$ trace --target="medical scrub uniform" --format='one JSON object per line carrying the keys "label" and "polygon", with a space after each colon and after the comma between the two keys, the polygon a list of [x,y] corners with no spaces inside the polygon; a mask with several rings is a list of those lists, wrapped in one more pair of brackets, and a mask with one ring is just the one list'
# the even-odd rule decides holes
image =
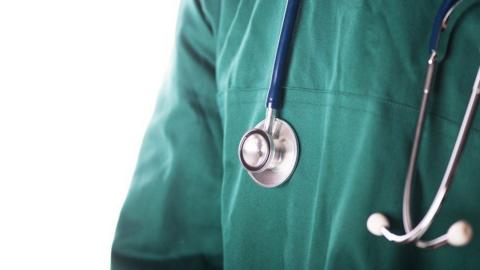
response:
{"label": "medical scrub uniform", "polygon": [[[441,0],[415,0],[393,1],[369,0],[302,0],[289,53],[288,73],[283,84],[286,90],[281,117],[291,124],[299,137],[300,154],[297,167],[290,180],[280,187],[268,189],[254,183],[238,161],[237,148],[242,135],[264,118],[264,106],[285,8],[285,1],[249,0],[184,0],[181,4],[173,66],[169,78],[160,94],[155,112],[145,136],[134,177],[119,220],[112,251],[112,269],[433,269],[480,269],[480,175],[480,117],[475,118],[450,192],[442,209],[424,238],[429,239],[445,232],[452,223],[460,219],[468,220],[474,231],[473,241],[465,247],[445,247],[434,250],[421,250],[412,244],[398,245],[368,233],[366,220],[374,211],[389,215],[393,232],[404,233],[401,218],[403,188],[423,86],[431,27]],[[430,101],[415,177],[412,207],[415,224],[426,212],[440,183],[461,123],[480,61],[480,1],[465,0],[450,18],[448,29],[443,33],[439,53],[441,59]]]}

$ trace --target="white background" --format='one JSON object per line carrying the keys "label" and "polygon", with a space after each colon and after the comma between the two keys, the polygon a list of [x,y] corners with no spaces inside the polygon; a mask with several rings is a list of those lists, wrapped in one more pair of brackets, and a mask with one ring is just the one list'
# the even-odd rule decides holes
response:
{"label": "white background", "polygon": [[128,189],[143,135],[152,114],[157,95],[167,72],[173,41],[178,1],[64,0],[8,0],[0,2],[0,269],[109,269],[110,249],[119,212]]}

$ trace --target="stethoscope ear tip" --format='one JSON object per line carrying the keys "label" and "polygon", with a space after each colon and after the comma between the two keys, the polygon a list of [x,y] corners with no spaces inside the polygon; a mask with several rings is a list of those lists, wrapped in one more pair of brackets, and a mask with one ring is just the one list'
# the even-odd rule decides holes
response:
{"label": "stethoscope ear tip", "polygon": [[367,220],[367,228],[369,232],[377,236],[382,236],[383,234],[383,228],[387,228],[391,225],[390,224],[386,216],[378,212],[376,213],[371,214]]}
{"label": "stethoscope ear tip", "polygon": [[463,220],[460,220],[451,225],[447,233],[447,241],[450,245],[455,246],[463,246],[469,243],[471,240],[473,236],[473,231],[471,225],[467,222]]}

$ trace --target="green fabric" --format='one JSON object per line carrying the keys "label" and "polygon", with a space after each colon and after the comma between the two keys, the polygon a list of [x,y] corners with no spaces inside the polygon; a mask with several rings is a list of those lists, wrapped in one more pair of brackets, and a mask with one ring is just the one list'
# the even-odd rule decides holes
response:
{"label": "green fabric", "polygon": [[[278,188],[266,189],[255,184],[241,167],[237,155],[238,144],[242,134],[264,118],[264,100],[269,83],[284,7],[277,1],[244,0],[240,1],[186,0],[181,4],[175,59],[170,79],[161,93],[151,124],[146,134],[133,181],[119,220],[112,252],[112,269],[376,269],[477,269],[480,264],[480,238],[476,236],[468,246],[460,248],[447,247],[435,250],[422,250],[410,245],[398,245],[370,234],[365,225],[369,214],[379,211],[389,215],[394,232],[402,233],[401,206],[404,181],[423,85],[431,26],[441,0],[406,1],[353,0],[303,1],[292,46],[284,107],[280,116],[293,125],[298,135],[301,149],[298,165],[290,181]],[[449,39],[447,56],[441,64],[432,96],[419,155],[412,205],[416,222],[425,213],[439,185],[461,122],[480,60],[480,2],[465,0],[461,9],[453,14],[444,37]],[[476,233],[480,232],[479,206],[480,182],[480,117],[476,117],[452,187],[443,207],[425,239],[444,233],[457,219],[468,219]]]}

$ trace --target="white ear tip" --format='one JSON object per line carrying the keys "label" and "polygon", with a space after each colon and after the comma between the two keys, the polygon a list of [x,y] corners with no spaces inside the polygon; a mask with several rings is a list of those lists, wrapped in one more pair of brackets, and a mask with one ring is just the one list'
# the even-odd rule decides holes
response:
{"label": "white ear tip", "polygon": [[383,235],[382,230],[384,228],[388,228],[390,225],[388,220],[383,214],[379,213],[375,213],[370,215],[367,221],[367,228],[369,232],[373,234],[378,236],[382,236]]}
{"label": "white ear tip", "polygon": [[472,238],[473,234],[473,231],[471,225],[467,222],[463,220],[460,220],[451,225],[447,233],[447,240],[450,245],[455,246],[463,246],[469,243]]}

